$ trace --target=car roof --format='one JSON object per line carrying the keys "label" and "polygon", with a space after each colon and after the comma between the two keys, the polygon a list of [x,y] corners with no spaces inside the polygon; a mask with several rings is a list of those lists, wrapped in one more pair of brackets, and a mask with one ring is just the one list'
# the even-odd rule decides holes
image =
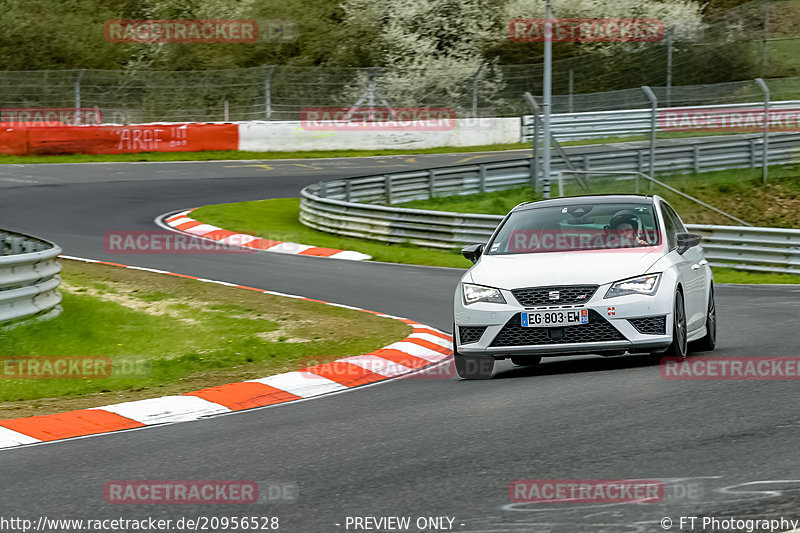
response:
{"label": "car roof", "polygon": [[601,195],[589,195],[569,197],[562,197],[519,204],[511,211],[533,209],[543,207],[557,206],[578,205],[589,203],[595,204],[633,203],[649,205],[653,205],[654,201],[654,197],[649,195],[623,194],[603,194]]}

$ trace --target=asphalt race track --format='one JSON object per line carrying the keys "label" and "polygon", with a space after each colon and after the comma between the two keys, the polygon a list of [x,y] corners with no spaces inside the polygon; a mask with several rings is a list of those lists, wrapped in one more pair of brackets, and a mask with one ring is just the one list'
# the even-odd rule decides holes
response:
{"label": "asphalt race track", "polygon": [[[396,380],[312,400],[199,421],[0,451],[0,515],[30,518],[171,518],[209,516],[278,516],[281,532],[344,532],[347,516],[454,516],[453,531],[611,532],[662,532],[661,519],[668,516],[677,524],[679,516],[800,519],[800,499],[798,387],[796,381],[668,381],[635,357],[550,358],[535,370],[519,369],[504,361],[491,381],[462,381],[456,378]],[[450,301],[460,270],[345,261],[265,253],[189,255],[112,255],[103,250],[103,235],[109,230],[153,230],[156,215],[205,204],[275,197],[296,197],[302,186],[321,179],[457,163],[470,158],[508,158],[506,153],[358,159],[244,162],[42,165],[4,165],[0,170],[0,227],[24,231],[59,242],[66,254],[157,268],[317,298],[408,317],[450,332],[452,320]],[[714,355],[797,356],[800,286],[718,286],[719,346]],[[300,485],[298,501],[254,506],[108,505],[102,491],[107,480],[151,480],[249,480]],[[665,479],[665,498],[658,504],[511,504],[508,483],[518,479],[634,479]]]}

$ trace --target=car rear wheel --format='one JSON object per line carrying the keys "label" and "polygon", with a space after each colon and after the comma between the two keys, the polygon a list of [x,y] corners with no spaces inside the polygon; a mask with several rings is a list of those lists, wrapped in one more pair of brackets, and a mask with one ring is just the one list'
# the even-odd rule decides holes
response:
{"label": "car rear wheel", "polygon": [[651,353],[650,355],[652,362],[658,363],[662,357],[677,357],[681,359],[686,359],[688,345],[687,340],[686,317],[683,295],[679,290],[675,295],[673,321],[672,342],[665,351],[661,352]]}
{"label": "car rear wheel", "polygon": [[701,351],[710,351],[714,350],[716,343],[717,324],[715,304],[713,283],[710,290],[707,310],[706,325],[706,335],[697,341],[693,343],[692,348]]}
{"label": "car rear wheel", "polygon": [[511,357],[512,363],[517,366],[524,366],[531,367],[539,365],[541,361],[542,357],[540,356],[521,356],[517,357]]}

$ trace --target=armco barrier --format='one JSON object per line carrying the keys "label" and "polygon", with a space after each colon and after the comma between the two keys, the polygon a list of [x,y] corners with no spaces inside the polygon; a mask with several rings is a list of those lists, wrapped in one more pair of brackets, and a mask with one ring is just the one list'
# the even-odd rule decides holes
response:
{"label": "armco barrier", "polygon": [[[530,158],[497,162],[473,164],[320,182],[306,187],[301,192],[300,221],[309,227],[331,233],[392,243],[406,242],[430,248],[451,249],[474,243],[485,243],[503,217],[495,215],[459,213],[402,208],[393,205],[412,200],[506,189],[530,183]],[[733,266],[740,269],[800,274],[800,230],[725,226],[703,226],[689,225],[690,229],[703,234],[707,256],[714,266]],[[737,150],[752,143],[748,138],[738,143],[718,143],[704,152],[712,155],[714,169],[725,160],[726,149],[731,151],[727,159],[732,167],[749,165],[738,164]],[[782,154],[772,154],[772,162],[791,162],[797,160],[788,138],[784,136]],[[621,170],[613,152],[602,159],[610,169]],[[701,156],[685,166],[707,168]],[[590,167],[600,176],[606,167]],[[791,143],[800,143],[800,136],[793,136]],[[688,146],[697,158],[698,147]]]}
{"label": "armco barrier", "polygon": [[38,315],[49,317],[56,316],[60,311],[61,295],[57,289],[61,280],[59,273],[62,268],[57,258],[62,249],[52,242],[18,233],[0,232],[0,327],[5,326],[12,322],[34,317]]}
{"label": "armco barrier", "polygon": [[112,154],[146,152],[171,152],[225,150],[239,150],[239,126],[235,124],[151,124],[149,125],[110,126],[20,127],[8,127],[0,130],[0,153],[19,155],[46,155],[79,153],[88,154]]}
{"label": "armco barrier", "polygon": [[[650,133],[652,124],[652,111],[648,108],[642,109],[552,114],[551,119],[552,134],[561,141],[565,141],[620,136],[641,135]],[[657,109],[659,118],[665,113],[678,113],[700,109],[716,112],[725,111],[750,111],[762,109],[764,105],[763,101],[754,103],[662,108]],[[770,102],[770,112],[800,108],[800,100]],[[523,141],[532,140],[533,130],[532,115],[522,116],[522,127],[521,136]],[[661,120],[657,120],[657,131],[662,131]],[[719,131],[722,135],[729,132]]]}

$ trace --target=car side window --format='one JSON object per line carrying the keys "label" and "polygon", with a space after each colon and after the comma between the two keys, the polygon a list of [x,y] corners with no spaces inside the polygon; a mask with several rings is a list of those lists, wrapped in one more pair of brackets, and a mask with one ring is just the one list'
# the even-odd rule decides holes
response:
{"label": "car side window", "polygon": [[664,224],[668,247],[671,250],[677,247],[677,240],[676,235],[679,231],[677,222],[672,213],[670,208],[665,203],[661,203],[661,208],[664,220]]}
{"label": "car side window", "polygon": [[672,217],[676,227],[676,232],[686,232],[686,229],[677,213],[669,206],[665,204],[662,204],[663,209],[665,209]]}

